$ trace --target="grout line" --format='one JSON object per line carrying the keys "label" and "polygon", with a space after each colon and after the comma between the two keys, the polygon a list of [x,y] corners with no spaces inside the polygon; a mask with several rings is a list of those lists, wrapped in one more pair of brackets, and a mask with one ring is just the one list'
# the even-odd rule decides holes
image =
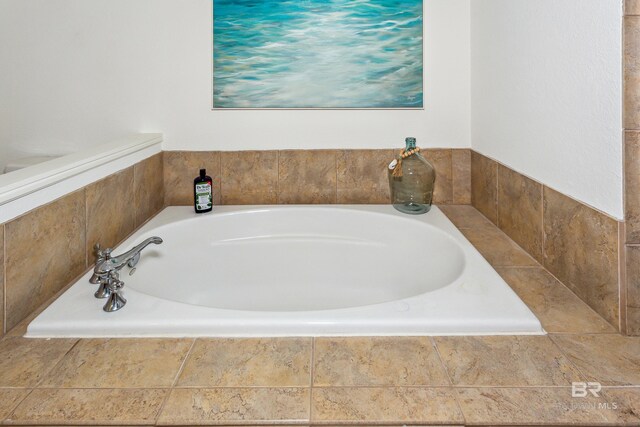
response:
{"label": "grout line", "polygon": [[507,265],[499,266],[501,265],[497,265],[493,268],[495,269],[499,268],[500,269],[531,269],[529,270],[537,269],[546,270],[542,265],[538,265],[534,266],[530,265],[524,266],[511,265]]}
{"label": "grout line", "polygon": [[314,379],[315,375],[316,343],[316,337],[311,337],[312,344],[311,359],[310,377],[309,394],[309,412],[308,417],[310,424],[313,418],[313,413]]}
{"label": "grout line", "polygon": [[[176,390],[187,390],[210,389],[224,389],[228,390],[239,389],[293,389],[300,390],[309,389],[312,387],[305,385],[230,385],[226,386],[212,385],[178,385],[171,388],[171,389]],[[327,388],[324,386],[319,386],[322,388]]]}
{"label": "grout line", "polygon": [[[87,185],[84,188],[84,250],[85,264],[85,268],[89,267],[88,243],[88,233],[89,211],[89,206],[87,198],[88,198],[87,191],[86,192]],[[102,180],[95,182],[97,183],[102,181]]]}
{"label": "grout line", "polygon": [[589,381],[590,380],[589,376],[584,373],[573,361],[566,353],[562,348],[552,337],[553,334],[547,334],[547,337],[559,351],[562,356],[573,366],[582,377],[581,379],[585,381]]}
{"label": "grout line", "polygon": [[171,388],[176,387],[179,378],[183,371],[186,364],[190,357],[192,351],[194,347],[197,340],[197,338],[193,338],[192,342],[176,374],[172,383]]}
{"label": "grout line", "polygon": [[1,420],[0,424],[7,424],[6,422],[11,419],[13,414],[24,401],[32,394],[35,389],[33,388],[28,388],[29,391],[25,395],[21,400],[20,398],[8,413],[7,411],[7,417],[3,419],[0,419]]}
{"label": "grout line", "polygon": [[454,168],[454,149],[449,149],[451,162],[450,164],[451,168],[451,200],[450,198],[451,204],[455,203],[456,199],[455,195],[456,193],[455,189],[456,189],[457,176],[458,176],[455,172],[456,168]]}
{"label": "grout line", "polygon": [[618,222],[617,248],[618,260],[618,309],[618,324],[621,334],[626,335],[628,330],[627,326],[628,288],[627,284],[628,284],[626,267],[627,263],[627,249],[624,243],[626,233],[625,222]]}
{"label": "grout line", "polygon": [[219,192],[220,196],[220,200],[219,205],[222,206],[224,205],[223,189],[223,185],[225,180],[223,174],[223,154],[222,152],[218,152],[219,165],[220,187]]}
{"label": "grout line", "polygon": [[217,154],[217,172],[219,179],[219,205],[223,205],[222,190],[222,153],[218,151]]}
{"label": "grout line", "polygon": [[139,162],[133,165],[133,192],[134,220],[134,226],[138,227],[142,224],[138,224],[139,210],[139,201],[137,200],[137,196],[138,192],[136,191],[137,185],[137,180],[136,178],[138,174],[135,172],[139,169],[138,166],[141,162]]}
{"label": "grout line", "polygon": [[154,426],[158,425],[159,419],[165,408],[167,403],[171,396],[173,391],[173,388],[169,388],[167,393],[158,409],[158,410],[154,418]]}
{"label": "grout line", "polygon": [[500,218],[500,204],[499,200],[500,186],[499,182],[500,180],[500,166],[498,162],[494,161],[495,165],[496,181],[496,194],[495,198],[496,220],[496,224],[495,224],[498,228],[498,229],[502,230]]}
{"label": "grout line", "polygon": [[316,351],[316,339],[319,337],[311,337],[312,344],[311,349],[311,358],[310,377],[310,381],[309,386],[312,387],[314,386],[315,371]]}
{"label": "grout line", "polygon": [[194,338],[176,374],[170,388],[168,388],[168,392],[164,398],[163,401],[159,407],[155,417],[154,418],[154,425],[157,425],[160,417],[163,412],[166,405],[180,376],[181,375],[195,345],[197,338]]}
{"label": "grout line", "polygon": [[447,377],[449,382],[449,386],[453,386],[453,382],[449,372],[444,362],[439,349],[436,342],[435,337],[431,336],[429,338],[433,348],[440,363],[442,368],[444,371]]}
{"label": "grout line", "polygon": [[40,388],[40,386],[51,373],[54,372],[57,367],[62,364],[62,363],[73,350],[78,346],[82,339],[76,339],[75,343],[72,345],[58,361],[58,362],[49,369],[43,372],[42,376],[39,381],[34,384],[33,389]]}
{"label": "grout line", "polygon": [[544,213],[546,201],[545,200],[545,186],[541,184],[540,186],[541,192],[541,213],[540,211],[541,219],[541,234],[542,232],[541,241],[541,258],[543,267],[546,263],[546,249],[545,251],[546,245],[546,235],[545,226]]}
{"label": "grout line", "polygon": [[615,325],[613,325],[599,313],[587,302],[561,280],[552,272],[544,266],[541,266],[544,270],[572,294],[581,301],[594,313],[605,322],[610,325],[613,326],[616,331],[616,333],[621,334],[618,330]]}
{"label": "grout line", "polygon": [[335,179],[334,198],[333,203],[336,204],[338,203],[338,154],[339,150],[332,150],[334,158],[334,167]]}
{"label": "grout line", "polygon": [[[312,390],[324,390],[339,389],[346,390],[369,389],[373,390],[382,389],[421,389],[454,390],[472,388],[499,389],[538,389],[542,388],[555,389],[569,389],[573,386],[571,384],[555,385],[548,384],[538,385],[519,385],[515,384],[503,385],[473,384],[459,384],[457,385],[334,385],[316,386]],[[200,386],[181,387],[171,389],[154,387],[150,388],[59,388],[57,390],[174,390],[246,390],[271,389],[275,390],[286,389],[299,390],[312,389],[302,386],[208,386],[204,387]],[[634,384],[632,385],[603,385],[603,388],[620,388],[636,390],[640,390],[640,384]],[[40,388],[46,390],[51,388]]]}
{"label": "grout line", "polygon": [[621,336],[620,332],[615,330],[610,332],[602,331],[604,332],[583,332],[561,331],[552,331],[546,330],[547,335],[570,336],[603,336],[614,335]]}
{"label": "grout line", "polygon": [[[154,387],[41,387],[37,388],[25,387],[0,387],[0,390],[58,390],[62,391],[71,390],[85,390],[89,391],[110,390],[134,391],[167,390],[234,390],[232,389],[245,390],[270,389],[276,390],[285,389],[302,390],[311,388],[304,386],[180,386],[175,388],[152,386]],[[561,385],[512,385],[462,384],[456,385],[329,385],[313,387],[317,389],[327,390],[332,389],[424,389],[453,390],[471,388],[504,389],[536,389],[540,388],[559,389],[563,389],[572,388],[571,384]],[[640,390],[640,384],[620,385],[604,385],[603,383],[602,388]]]}
{"label": "grout line", "polygon": [[[98,386],[59,386],[44,386],[40,387],[37,387],[37,390],[113,390],[134,391],[157,390],[169,390],[172,388],[169,386],[153,386],[145,387],[141,386],[131,387],[112,387],[106,386],[102,387]],[[21,388],[17,387],[13,387],[13,389],[26,389],[23,387]],[[196,388],[194,387],[178,387],[181,388]],[[0,387],[0,389],[6,389],[9,387]],[[222,388],[220,387],[214,387],[217,388]]]}
{"label": "grout line", "polygon": [[281,199],[280,188],[280,151],[282,150],[276,150],[276,168],[277,172],[276,177],[276,190],[275,188],[276,194],[276,204],[280,204]]}

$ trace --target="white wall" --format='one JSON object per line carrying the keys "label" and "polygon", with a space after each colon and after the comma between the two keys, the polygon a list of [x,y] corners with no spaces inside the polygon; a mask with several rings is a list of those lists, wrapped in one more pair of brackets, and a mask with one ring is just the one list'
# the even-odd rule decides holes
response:
{"label": "white wall", "polygon": [[425,109],[421,111],[211,111],[211,0],[0,0],[0,169],[6,160],[26,152],[58,154],[75,151],[84,146],[106,142],[134,132],[161,132],[165,134],[164,149],[217,150],[291,148],[391,147],[401,145],[405,135],[416,135],[422,147],[472,147],[533,178],[621,219],[622,215],[621,90],[620,0],[425,0]]}
{"label": "white wall", "polygon": [[217,150],[285,148],[400,147],[407,135],[417,136],[420,145],[435,147],[470,147],[470,83],[469,0],[425,0],[425,109],[421,111],[211,111],[211,0],[0,0],[0,163],[23,152],[54,153],[74,151],[88,144],[105,142],[133,132],[162,132],[165,137],[164,149]]}
{"label": "white wall", "polygon": [[471,3],[472,101],[472,145],[474,149],[503,163],[545,184],[618,218],[623,219],[622,173],[621,64],[621,0],[476,0]]}

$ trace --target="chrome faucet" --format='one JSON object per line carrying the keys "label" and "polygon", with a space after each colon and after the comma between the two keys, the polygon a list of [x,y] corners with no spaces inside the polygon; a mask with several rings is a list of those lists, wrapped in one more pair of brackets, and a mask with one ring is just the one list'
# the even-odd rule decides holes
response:
{"label": "chrome faucet", "polygon": [[107,248],[102,250],[99,244],[95,244],[94,248],[97,258],[93,274],[89,281],[91,283],[100,285],[99,289],[94,294],[96,298],[109,298],[103,309],[108,312],[116,311],[123,307],[126,303],[126,299],[119,293],[124,285],[123,281],[119,280],[119,271],[126,265],[134,270],[140,258],[140,252],[150,244],[160,244],[164,241],[159,237],[154,236],[145,240],[128,251],[118,256],[111,256],[112,248]]}

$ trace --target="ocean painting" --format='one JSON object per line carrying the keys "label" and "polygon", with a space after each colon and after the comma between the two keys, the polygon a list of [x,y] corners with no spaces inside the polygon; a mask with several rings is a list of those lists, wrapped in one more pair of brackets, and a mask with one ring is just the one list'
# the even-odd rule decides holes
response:
{"label": "ocean painting", "polygon": [[357,108],[423,108],[423,0],[213,0],[213,108]]}

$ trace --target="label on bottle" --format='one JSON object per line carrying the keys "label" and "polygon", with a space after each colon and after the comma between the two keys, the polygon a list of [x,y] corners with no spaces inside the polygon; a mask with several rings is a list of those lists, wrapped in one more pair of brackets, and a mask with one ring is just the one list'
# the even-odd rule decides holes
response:
{"label": "label on bottle", "polygon": [[195,194],[196,210],[206,210],[212,208],[212,190],[211,185],[208,181],[203,183],[199,183],[195,185]]}

